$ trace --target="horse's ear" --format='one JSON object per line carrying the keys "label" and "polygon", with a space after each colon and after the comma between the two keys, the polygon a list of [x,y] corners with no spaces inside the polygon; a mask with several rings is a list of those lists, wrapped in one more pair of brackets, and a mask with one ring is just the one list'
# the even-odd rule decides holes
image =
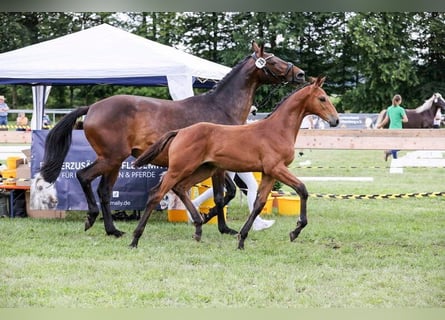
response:
{"label": "horse's ear", "polygon": [[321,87],[322,87],[325,81],[326,77],[327,76],[321,77],[323,76],[319,76],[316,81],[316,86]]}
{"label": "horse's ear", "polygon": [[307,80],[309,83],[310,84],[314,84],[317,80],[317,78],[313,77],[308,77]]}
{"label": "horse's ear", "polygon": [[253,41],[252,39],[252,51],[253,51],[258,54],[260,52],[260,48],[254,39]]}

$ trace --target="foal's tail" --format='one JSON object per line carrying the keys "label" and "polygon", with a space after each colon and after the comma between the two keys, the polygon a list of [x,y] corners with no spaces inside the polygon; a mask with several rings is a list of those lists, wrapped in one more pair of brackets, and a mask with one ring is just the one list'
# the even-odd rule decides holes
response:
{"label": "foal's tail", "polygon": [[71,145],[72,131],[78,117],[85,115],[89,111],[89,106],[84,106],[76,109],[70,113],[65,115],[48,133],[45,143],[43,165],[40,170],[40,173],[46,182],[52,183],[56,180],[61,170],[63,162],[68,152],[70,145]]}
{"label": "foal's tail", "polygon": [[178,134],[179,130],[174,130],[176,131],[172,131],[168,132],[161,137],[158,141],[153,144],[146,150],[135,160],[134,165],[134,166],[139,167],[148,164],[154,160],[165,148],[170,141]]}

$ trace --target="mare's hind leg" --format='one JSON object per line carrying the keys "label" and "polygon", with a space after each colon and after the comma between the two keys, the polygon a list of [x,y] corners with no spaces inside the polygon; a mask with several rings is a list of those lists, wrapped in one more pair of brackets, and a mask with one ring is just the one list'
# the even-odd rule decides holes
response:
{"label": "mare's hind leg", "polygon": [[[88,207],[88,211],[87,216],[85,222],[85,231],[91,228],[94,224],[96,220],[99,213],[99,209],[96,203],[96,199],[92,190],[91,182],[97,177],[103,174],[104,170],[103,163],[97,160],[90,165],[78,171],[76,175],[84,193],[87,201]],[[106,213],[104,213],[104,221],[106,233],[109,235],[114,235],[119,238],[123,233],[115,227],[111,217],[111,212],[109,215],[109,219],[106,219]],[[102,177],[101,184],[105,185],[106,181]],[[102,210],[104,208],[103,205],[104,201],[101,197]],[[108,208],[109,206],[109,197],[108,199]],[[111,180],[113,184],[115,180]],[[112,184],[109,188],[112,189]]]}
{"label": "mare's hind leg", "polygon": [[95,161],[90,165],[76,172],[76,176],[80,184],[86,198],[88,207],[88,211],[87,216],[85,222],[85,231],[86,231],[93,226],[99,213],[99,207],[97,206],[94,194],[92,190],[91,183],[99,174],[91,175],[90,172],[93,171],[97,161]]}
{"label": "mare's hind leg", "polygon": [[112,188],[115,183],[119,173],[119,169],[109,172],[108,174],[104,174],[101,179],[97,191],[98,195],[99,195],[102,212],[103,215],[104,225],[107,235],[113,235],[116,237],[120,237],[125,234],[125,233],[117,229],[114,224],[111,213],[110,201],[111,199]]}
{"label": "mare's hind leg", "polygon": [[249,215],[246,222],[241,229],[238,235],[238,249],[244,249],[244,242],[248,235],[248,233],[252,226],[255,219],[259,215],[263,208],[266,203],[268,196],[274,185],[275,179],[270,176],[263,174],[261,182],[259,186],[258,193],[254,203],[254,206],[252,211]]}
{"label": "mare's hind leg", "polygon": [[[223,170],[217,168],[217,171],[213,174],[212,178],[212,182],[214,197],[215,206],[210,210],[208,215],[205,216],[205,224],[213,217],[217,214],[218,220],[218,230],[223,234],[228,234],[232,235],[237,234],[237,231],[232,229],[227,226],[226,220],[224,214],[224,207],[229,201],[233,199],[236,193],[236,188],[232,180],[227,176]],[[224,197],[224,182],[225,182],[227,191]]]}
{"label": "mare's hind leg", "polygon": [[288,169],[288,168],[283,165],[274,168],[273,173],[274,178],[289,186],[296,191],[300,198],[300,215],[297,221],[296,228],[289,233],[290,241],[294,241],[299,235],[302,230],[308,224],[307,217],[307,207],[308,193],[306,188],[303,182],[294,176]]}

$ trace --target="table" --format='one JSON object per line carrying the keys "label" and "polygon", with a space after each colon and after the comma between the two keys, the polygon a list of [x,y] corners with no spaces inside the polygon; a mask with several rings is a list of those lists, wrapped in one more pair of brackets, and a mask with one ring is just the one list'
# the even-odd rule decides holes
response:
{"label": "table", "polygon": [[10,218],[14,218],[15,217],[14,210],[14,194],[13,190],[30,190],[30,186],[21,186],[4,184],[0,184],[0,190],[3,190],[10,191],[9,198],[9,208]]}

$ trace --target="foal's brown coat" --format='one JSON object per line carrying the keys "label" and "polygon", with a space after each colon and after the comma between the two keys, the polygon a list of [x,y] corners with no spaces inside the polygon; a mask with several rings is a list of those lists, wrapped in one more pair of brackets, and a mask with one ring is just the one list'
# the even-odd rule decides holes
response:
{"label": "foal's brown coat", "polygon": [[337,112],[325,92],[321,87],[324,82],[324,78],[318,78],[315,83],[304,88],[296,91],[286,98],[267,119],[246,125],[231,126],[208,123],[199,123],[186,128],[168,133],[143,153],[135,162],[135,166],[141,166],[159,158],[166,158],[168,149],[169,168],[159,185],[151,190],[145,212],[134,232],[134,238],[131,246],[136,247],[139,239],[142,234],[151,212],[167,192],[172,188],[178,194],[192,215],[195,225],[195,239],[200,240],[202,232],[201,228],[202,219],[186,194],[187,190],[194,184],[210,176],[218,168],[238,172],[246,172],[255,171],[263,173],[261,182],[253,210],[239,234],[239,249],[244,248],[244,242],[254,220],[262,209],[273,186],[274,182],[278,180],[293,188],[301,198],[300,218],[297,223],[297,228],[290,233],[290,238],[292,242],[307,224],[306,211],[306,205],[308,194],[304,184],[291,173],[287,167],[294,159],[296,138],[303,118],[309,114],[314,114],[329,122],[330,126],[336,126],[339,122]]}

